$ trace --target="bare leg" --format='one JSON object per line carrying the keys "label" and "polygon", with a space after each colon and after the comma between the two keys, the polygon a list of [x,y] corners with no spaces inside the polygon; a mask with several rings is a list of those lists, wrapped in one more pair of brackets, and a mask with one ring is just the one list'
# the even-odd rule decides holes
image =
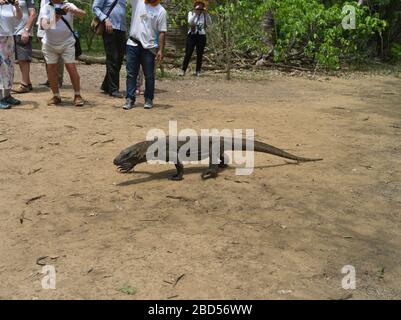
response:
{"label": "bare leg", "polygon": [[30,84],[31,84],[30,75],[30,62],[28,61],[20,61],[18,62],[21,72],[21,83],[26,86]]}
{"label": "bare leg", "polygon": [[57,65],[55,64],[47,64],[47,73],[50,87],[53,93],[53,95],[59,94],[58,80],[57,77]]}
{"label": "bare leg", "polygon": [[69,74],[73,88],[76,93],[79,92],[80,92],[80,77],[77,69],[75,63],[70,63],[72,64],[65,64],[66,69]]}
{"label": "bare leg", "polygon": [[57,64],[57,70],[58,82],[60,86],[61,86],[63,82],[64,70],[64,63],[62,59],[59,59],[58,63]]}

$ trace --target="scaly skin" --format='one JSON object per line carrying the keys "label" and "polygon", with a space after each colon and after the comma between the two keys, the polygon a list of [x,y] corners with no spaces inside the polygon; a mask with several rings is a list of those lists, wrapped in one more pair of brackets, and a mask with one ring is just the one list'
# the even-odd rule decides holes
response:
{"label": "scaly skin", "polygon": [[[196,154],[192,153],[190,156],[199,161],[206,158],[210,158],[209,168],[202,173],[202,179],[214,178],[217,176],[219,167],[221,168],[226,166],[225,151],[239,150],[235,144],[242,142],[241,146],[242,151],[246,151],[247,143],[246,139],[231,139],[228,141],[222,137],[220,140],[220,149],[215,153],[219,155],[219,159],[212,159],[212,151],[214,137],[197,137],[198,141],[198,149]],[[147,151],[156,141],[142,141],[125,149],[114,159],[114,163],[122,173],[127,173],[133,169],[138,164],[157,159],[157,156],[151,159],[147,159]],[[258,152],[270,154],[299,162],[320,161],[324,159],[303,158],[286,152],[281,149],[275,147],[259,141],[254,141],[254,152]],[[176,153],[170,154],[166,151],[166,159],[163,160],[174,162],[177,170],[176,174],[169,179],[177,181],[183,180],[184,168],[178,156],[180,148],[187,144],[188,141],[179,141],[174,137],[173,141],[177,141]],[[201,141],[209,139],[209,152],[202,152],[202,146]],[[166,150],[169,150],[170,142],[168,135],[165,139]]]}

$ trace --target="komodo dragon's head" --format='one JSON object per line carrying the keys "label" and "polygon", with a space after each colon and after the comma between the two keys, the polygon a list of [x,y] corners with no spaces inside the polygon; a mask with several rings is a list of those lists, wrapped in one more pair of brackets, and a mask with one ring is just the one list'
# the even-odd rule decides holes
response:
{"label": "komodo dragon's head", "polygon": [[146,154],[148,146],[148,142],[144,141],[129,147],[120,152],[120,154],[115,158],[113,162],[115,166],[117,166],[121,173],[127,173],[133,169],[136,165],[141,163],[146,162]]}

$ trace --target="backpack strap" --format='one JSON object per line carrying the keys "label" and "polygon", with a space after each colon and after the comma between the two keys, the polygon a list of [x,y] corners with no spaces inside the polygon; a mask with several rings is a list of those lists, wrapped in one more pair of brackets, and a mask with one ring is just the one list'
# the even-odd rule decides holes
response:
{"label": "backpack strap", "polygon": [[106,15],[106,19],[109,18],[110,15],[117,4],[119,0],[115,0],[112,4]]}
{"label": "backpack strap", "polygon": [[74,36],[75,38],[75,33],[68,22],[65,18],[61,16],[61,20],[65,23],[68,28]]}

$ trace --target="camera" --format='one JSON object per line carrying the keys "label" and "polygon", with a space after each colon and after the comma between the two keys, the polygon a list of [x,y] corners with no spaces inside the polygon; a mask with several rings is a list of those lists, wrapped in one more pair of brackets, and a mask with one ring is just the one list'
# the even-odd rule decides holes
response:
{"label": "camera", "polygon": [[15,0],[7,0],[7,4],[14,5],[15,4]]}
{"label": "camera", "polygon": [[65,10],[61,8],[55,8],[55,13],[58,15],[65,15],[67,14]]}

